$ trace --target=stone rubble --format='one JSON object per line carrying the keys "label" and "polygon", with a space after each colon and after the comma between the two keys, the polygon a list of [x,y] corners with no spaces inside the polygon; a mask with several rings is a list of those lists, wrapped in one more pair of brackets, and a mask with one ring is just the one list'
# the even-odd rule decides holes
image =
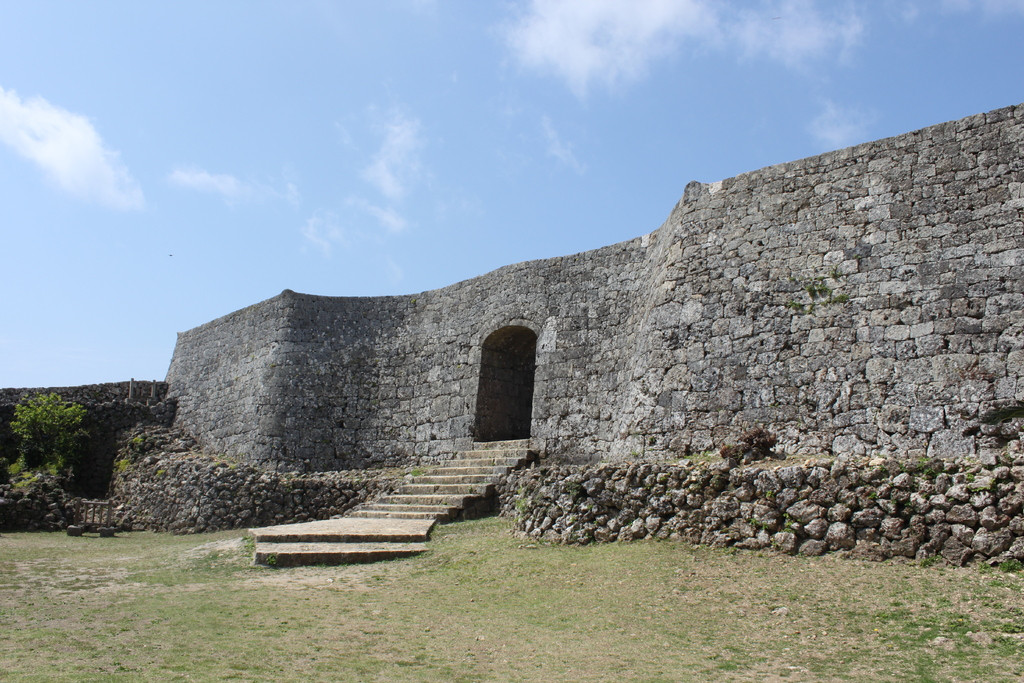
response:
{"label": "stone rubble", "polygon": [[498,485],[503,515],[513,518],[516,531],[526,537],[567,544],[637,540],[647,538],[682,540],[698,544],[816,556],[829,552],[844,552],[852,557],[875,560],[899,557],[922,559],[938,555],[957,567],[972,561],[997,563],[1009,560],[1024,561],[1024,452],[1017,441],[993,465],[983,465],[974,458],[901,460],[891,459],[812,459],[796,464],[737,466],[736,461],[661,463],[621,463],[590,466],[554,465],[509,473]]}
{"label": "stone rubble", "polygon": [[48,474],[36,474],[27,480],[20,480],[13,484],[5,481],[0,484],[0,531],[24,530],[29,531],[55,531],[65,529],[74,518],[73,506],[75,497],[67,491],[69,484],[66,478]]}

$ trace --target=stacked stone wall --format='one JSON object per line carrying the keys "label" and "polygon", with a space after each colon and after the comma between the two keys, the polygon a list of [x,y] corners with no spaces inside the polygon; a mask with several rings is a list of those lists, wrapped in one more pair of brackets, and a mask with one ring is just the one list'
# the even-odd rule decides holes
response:
{"label": "stacked stone wall", "polygon": [[233,464],[207,457],[168,456],[146,458],[115,477],[111,496],[117,506],[116,519],[125,530],[147,530],[180,533],[195,533],[326,519],[342,514],[359,504],[393,490],[401,478],[394,472],[371,470],[328,472],[299,475],[266,471],[242,464]]}
{"label": "stacked stone wall", "polygon": [[1008,433],[977,434],[977,417],[985,408],[1024,399],[1024,200],[1023,179],[1024,107],[1014,107],[705,185],[691,184],[665,228],[664,273],[638,333],[630,396],[622,407],[621,436],[644,435],[648,451],[701,450],[735,439],[737,424],[769,424],[790,450],[820,453],[955,457],[978,452],[991,457],[1004,446]]}
{"label": "stacked stone wall", "polygon": [[176,400],[167,398],[167,384],[163,382],[133,381],[53,388],[22,388],[0,389],[0,452],[11,460],[16,459],[17,441],[9,426],[15,415],[15,407],[27,399],[42,394],[56,393],[65,401],[78,403],[87,409],[83,425],[89,434],[81,460],[75,466],[73,477],[67,484],[70,490],[88,497],[100,498],[106,495],[118,446],[118,438],[132,428],[149,425],[168,425],[174,420]]}
{"label": "stacked stone wall", "polygon": [[[167,380],[179,404],[179,425],[196,435],[204,449],[283,470],[316,471],[435,462],[472,443],[482,341],[495,330],[510,325],[526,326],[538,335],[532,433],[550,454],[561,452],[568,445],[584,444],[590,452],[606,451],[611,437],[608,419],[618,385],[608,377],[614,374],[618,330],[629,322],[631,294],[639,285],[635,269],[626,266],[637,259],[646,238],[586,254],[511,266],[486,276],[410,297],[338,298],[286,293],[180,336]],[[246,344],[266,350],[264,356],[226,348],[237,335],[252,335]]]}
{"label": "stacked stone wall", "polygon": [[1024,456],[1020,449],[989,467],[968,459],[907,461],[878,459],[816,460],[777,467],[758,465],[739,468],[723,460],[713,464],[621,463],[592,466],[553,466],[513,472],[499,484],[502,514],[515,519],[515,530],[527,537],[562,543],[627,541],[646,538],[685,540],[696,544],[817,555],[841,550],[859,558],[878,560],[896,557],[923,559],[939,555],[958,567],[970,561],[997,563],[1024,559]]}
{"label": "stacked stone wall", "polygon": [[[197,437],[204,448],[212,452],[227,453],[265,463],[272,446],[268,441],[278,428],[279,413],[283,400],[289,400],[282,386],[277,358],[289,317],[289,297],[282,295],[238,311],[179,335],[176,349],[188,349],[188,353],[176,352],[167,376],[171,396],[177,401],[177,424]],[[285,460],[288,454],[280,453],[278,460]]]}
{"label": "stacked stone wall", "polygon": [[301,475],[282,473],[202,453],[196,449],[196,440],[176,430],[143,428],[132,432],[119,453],[111,489],[118,524],[125,529],[194,533],[325,519],[342,514],[361,503],[393,490],[402,478],[402,473],[394,470],[367,470],[326,472]]}
{"label": "stacked stone wall", "polygon": [[74,520],[74,496],[68,492],[69,484],[64,478],[50,475],[37,475],[29,481],[20,481],[15,486],[5,481],[0,482],[0,531],[29,530],[54,531],[64,529]]}
{"label": "stacked stone wall", "polygon": [[405,297],[335,298],[289,292],[180,335],[168,376],[182,425],[197,435],[205,448],[284,470],[310,471],[432,462],[472,441],[483,342],[493,332],[506,326],[526,326],[538,335],[531,437],[546,457],[559,462],[669,459],[727,444],[756,423],[772,428],[785,451],[812,454],[994,458],[1013,434],[1004,430],[978,431],[979,412],[1024,399],[1024,106],[1016,106],[712,183],[691,183],[662,228],[637,239],[578,255],[512,265],[450,287]]}

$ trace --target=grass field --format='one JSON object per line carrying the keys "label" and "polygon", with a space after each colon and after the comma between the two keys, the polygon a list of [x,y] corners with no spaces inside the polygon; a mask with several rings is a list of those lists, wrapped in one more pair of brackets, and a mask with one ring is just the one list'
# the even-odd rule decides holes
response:
{"label": "grass field", "polygon": [[252,567],[241,532],[185,537],[132,532],[112,539],[73,538],[57,533],[11,533],[0,536],[0,680],[421,680],[425,681],[596,680],[922,680],[1009,681],[1024,678],[1024,575],[996,570],[853,561],[832,557],[810,558],[698,548],[668,541],[565,547],[529,543],[510,535],[505,520],[489,519],[437,528],[427,555],[376,565],[282,569]]}

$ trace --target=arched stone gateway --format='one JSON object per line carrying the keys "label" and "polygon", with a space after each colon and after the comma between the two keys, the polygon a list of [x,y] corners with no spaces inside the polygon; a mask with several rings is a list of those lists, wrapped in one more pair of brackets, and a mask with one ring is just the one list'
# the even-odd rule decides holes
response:
{"label": "arched stone gateway", "polygon": [[520,326],[508,326],[491,333],[482,344],[480,375],[476,406],[475,429],[474,435],[476,441],[494,441],[526,438],[530,437],[535,372],[537,335],[528,328]]}

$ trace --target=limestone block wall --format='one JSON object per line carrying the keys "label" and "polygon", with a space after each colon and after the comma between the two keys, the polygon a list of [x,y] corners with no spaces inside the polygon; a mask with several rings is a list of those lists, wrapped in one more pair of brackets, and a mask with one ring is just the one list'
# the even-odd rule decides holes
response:
{"label": "limestone block wall", "polygon": [[449,287],[404,297],[340,298],[285,293],[180,335],[168,376],[181,424],[206,448],[286,470],[312,471],[433,461],[473,440],[483,341],[500,328],[522,326],[537,334],[531,437],[548,458],[565,461],[658,459],[721,446],[755,424],[769,425],[786,450],[815,453],[927,456],[981,455],[991,460],[1013,432],[977,427],[978,411],[1024,399],[1024,222],[1024,107],[1020,105],[708,184],[691,183],[664,225],[649,235],[586,253],[513,265]]}
{"label": "limestone block wall", "polygon": [[1024,178],[1024,107],[1018,106],[792,163],[776,166],[709,185],[691,185],[665,227],[664,271],[637,338],[637,350],[620,435],[647,434],[657,450],[703,449],[735,438],[736,423],[771,424],[791,451],[944,456],[985,452],[990,459],[1003,444],[1000,434],[977,432],[978,410],[1024,398],[1024,234],[1022,182]]}
{"label": "limestone block wall", "polygon": [[509,266],[479,278],[407,297],[321,297],[288,292],[180,335],[167,379],[178,402],[178,424],[197,437],[206,452],[219,452],[283,470],[309,471],[402,465],[440,459],[472,442],[482,343],[494,330],[511,325],[525,327],[537,334],[532,435],[552,453],[605,451],[611,438],[609,416],[617,388],[615,377],[621,357],[619,331],[630,321],[633,294],[640,284],[637,272],[648,238],[640,239],[579,255]]}

